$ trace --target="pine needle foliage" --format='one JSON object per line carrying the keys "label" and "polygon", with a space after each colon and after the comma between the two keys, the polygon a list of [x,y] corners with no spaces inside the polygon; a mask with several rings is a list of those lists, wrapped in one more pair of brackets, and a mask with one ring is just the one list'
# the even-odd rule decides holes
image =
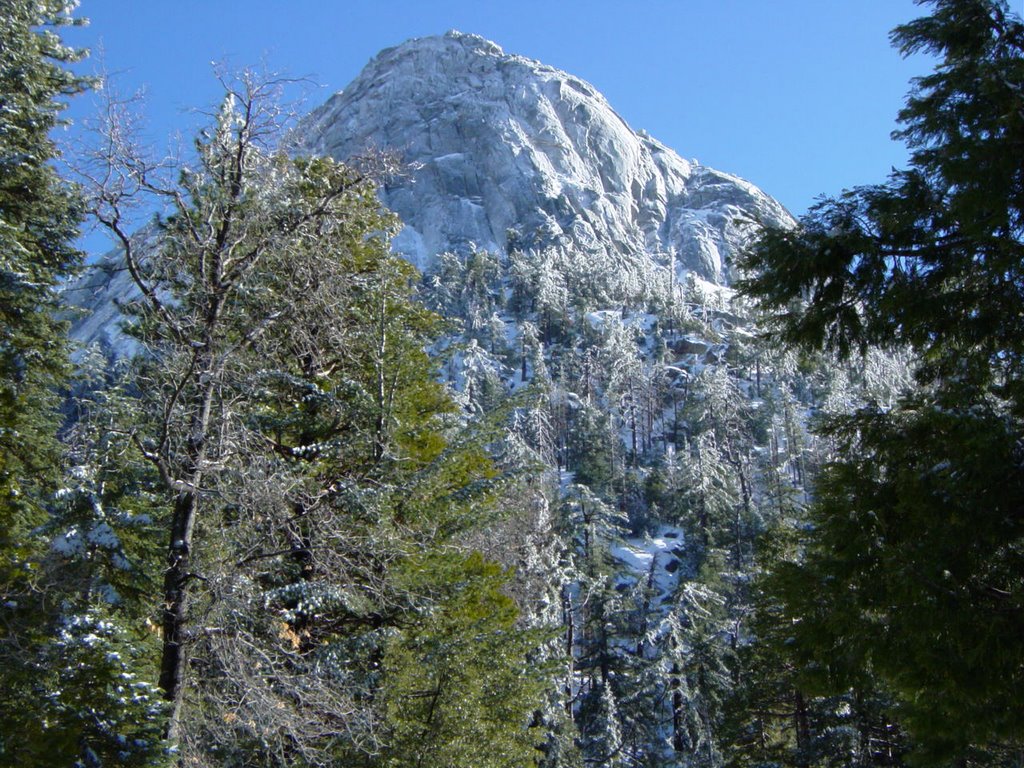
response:
{"label": "pine needle foliage", "polygon": [[1024,741],[1020,691],[1024,689],[1024,486],[1021,481],[1024,434],[1024,23],[1000,0],[929,0],[931,14],[896,28],[891,39],[903,54],[926,52],[938,60],[933,72],[915,81],[895,133],[911,150],[909,169],[894,172],[885,183],[856,189],[822,201],[792,230],[768,230],[746,258],[743,289],[774,316],[779,338],[806,349],[833,349],[843,357],[879,345],[913,350],[917,387],[892,407],[871,406],[828,422],[824,432],[840,450],[819,481],[803,550],[767,582],[793,625],[793,653],[815,669],[818,692],[840,691],[865,674],[892,694],[922,764],[987,764]]}

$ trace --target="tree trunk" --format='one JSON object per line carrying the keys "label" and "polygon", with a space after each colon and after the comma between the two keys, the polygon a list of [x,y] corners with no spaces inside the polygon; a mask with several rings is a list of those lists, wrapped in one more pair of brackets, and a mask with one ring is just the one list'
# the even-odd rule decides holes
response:
{"label": "tree trunk", "polygon": [[563,619],[566,629],[567,676],[565,686],[565,703],[566,711],[573,720],[573,680],[575,672],[574,665],[574,647],[575,643],[574,626],[574,620],[572,600],[567,587],[563,587],[562,594],[562,601]]}
{"label": "tree trunk", "polygon": [[167,738],[172,744],[178,741],[185,667],[187,663],[185,648],[185,630],[188,606],[188,585],[192,532],[197,510],[197,498],[195,493],[182,491],[175,502],[168,556],[168,566],[164,576],[163,644],[159,684],[165,699],[172,704],[167,729]]}
{"label": "tree trunk", "polygon": [[212,394],[208,389],[193,420],[194,430],[188,441],[187,465],[181,481],[184,485],[175,498],[163,591],[163,643],[159,684],[167,701],[171,702],[171,711],[168,722],[167,737],[172,744],[178,740],[182,698],[187,660],[185,644],[188,613],[190,568],[194,527],[199,507],[199,490],[203,477],[202,466],[206,458],[206,440],[209,423]]}
{"label": "tree trunk", "polygon": [[164,697],[172,705],[167,727],[167,739],[173,746],[179,739],[185,675],[187,665],[186,628],[188,619],[190,571],[194,528],[199,508],[199,497],[207,455],[216,373],[213,352],[213,334],[219,318],[221,303],[212,298],[206,312],[202,347],[197,353],[191,379],[196,392],[183,465],[176,480],[177,490],[173,510],[163,591],[163,613],[162,620],[163,642],[159,681]]}
{"label": "tree trunk", "polygon": [[808,766],[808,751],[811,739],[808,713],[805,699],[800,691],[795,691],[794,698],[794,723],[796,731],[796,739],[798,751],[797,761],[799,766]]}
{"label": "tree trunk", "polygon": [[672,699],[673,739],[673,748],[678,755],[686,750],[685,735],[683,729],[684,700],[680,685],[681,668],[677,662],[673,662],[672,671],[672,684],[673,688]]}

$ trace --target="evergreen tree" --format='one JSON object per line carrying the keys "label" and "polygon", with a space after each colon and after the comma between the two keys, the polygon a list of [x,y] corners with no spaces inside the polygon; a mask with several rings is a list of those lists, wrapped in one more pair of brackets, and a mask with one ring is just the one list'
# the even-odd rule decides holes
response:
{"label": "evergreen tree", "polygon": [[445,593],[422,622],[388,643],[383,662],[383,696],[387,713],[388,743],[382,764],[390,768],[472,768],[520,768],[535,764],[542,757],[539,748],[543,734],[527,727],[534,711],[541,705],[542,677],[523,673],[528,654],[535,653],[542,636],[537,632],[515,627],[517,612],[514,602],[500,591],[508,576],[477,554],[462,558],[446,555],[410,559],[406,576],[413,576],[415,590],[428,572],[432,589]]}
{"label": "evergreen tree", "polygon": [[585,721],[581,736],[582,748],[585,761],[610,768],[617,768],[628,764],[628,758],[623,751],[623,739],[619,713],[611,682],[603,682],[596,685],[584,700],[580,717]]}
{"label": "evergreen tree", "polygon": [[45,742],[27,743],[40,722],[38,672],[33,646],[56,627],[58,606],[48,600],[37,582],[48,543],[40,528],[47,519],[47,503],[60,478],[58,390],[66,381],[68,366],[64,323],[56,319],[56,287],[75,270],[80,258],[73,245],[82,209],[75,190],[60,178],[52,162],[59,153],[49,134],[59,123],[64,99],[86,90],[88,83],[67,68],[84,54],[63,44],[56,29],[74,22],[64,1],[4,0],[0,4],[0,761],[32,764],[24,751],[45,748]]}
{"label": "evergreen tree", "polygon": [[712,556],[702,567],[694,581],[680,583],[672,610],[665,619],[661,655],[667,678],[666,701],[670,703],[670,738],[674,754],[687,756],[689,764],[709,768],[722,765],[719,738],[719,730],[724,700],[730,691],[732,683],[727,663],[732,652],[728,640],[726,602],[721,593],[723,588],[716,571],[723,567],[717,556]]}
{"label": "evergreen tree", "polygon": [[[25,542],[33,516],[38,523],[38,504],[55,480],[59,465],[56,444],[56,387],[63,383],[68,372],[64,323],[57,320],[55,287],[75,270],[80,256],[73,246],[82,207],[74,190],[59,177],[51,162],[59,154],[48,133],[58,124],[63,98],[83,91],[88,83],[67,70],[66,65],[79,59],[83,53],[64,46],[52,27],[74,23],[62,2],[34,2],[6,0],[0,6],[0,231],[0,435],[0,492],[4,513],[2,540],[5,553],[19,540]],[[9,573],[10,561],[4,562],[4,573]]]}
{"label": "evergreen tree", "polygon": [[819,482],[804,554],[779,567],[774,586],[785,608],[782,621],[794,623],[794,653],[824,670],[833,692],[843,691],[858,675],[869,674],[895,696],[901,718],[927,764],[968,764],[1024,743],[1024,720],[1018,698],[1024,684],[1024,582],[1020,551],[1024,536],[1024,486],[1020,469],[1024,419],[1024,193],[1024,23],[1000,0],[931,0],[932,14],[897,28],[892,39],[904,54],[925,51],[940,59],[934,72],[918,79],[899,117],[911,154],[909,169],[892,173],[887,183],[857,189],[819,203],[794,231],[767,231],[744,264],[752,272],[743,289],[779,315],[780,337],[810,349],[832,348],[843,355],[877,344],[910,347],[916,354],[917,391],[889,409],[870,407],[831,422],[826,432],[841,450]]}
{"label": "evergreen tree", "polygon": [[694,438],[689,454],[683,461],[681,473],[682,490],[676,500],[680,517],[678,521],[684,525],[694,542],[700,546],[702,556],[707,556],[712,550],[724,548],[732,538],[734,545],[738,539],[735,535],[733,523],[739,509],[739,496],[734,474],[725,462],[722,452],[716,444],[714,432],[708,432]]}
{"label": "evergreen tree", "polygon": [[732,666],[736,686],[727,706],[722,738],[730,767],[780,765],[797,767],[817,765],[902,766],[908,739],[895,721],[891,699],[877,690],[869,674],[849,679],[850,689],[840,692],[831,689],[820,664],[803,665],[792,653],[793,629],[772,588],[773,570],[777,564],[793,557],[800,545],[800,533],[792,521],[782,521],[759,539],[759,559],[762,570],[755,581],[757,592],[756,609],[747,624],[756,641],[742,645]]}
{"label": "evergreen tree", "polygon": [[575,478],[581,484],[586,485],[595,492],[606,496],[611,494],[614,483],[619,474],[615,456],[623,450],[616,443],[617,438],[611,428],[609,416],[596,407],[582,406],[571,413],[566,445],[567,466],[575,472]]}
{"label": "evergreen tree", "polygon": [[[161,627],[160,689],[168,703],[167,740],[186,765],[414,765],[429,748],[439,764],[466,764],[470,744],[485,739],[502,745],[493,765],[529,765],[544,734],[527,728],[546,680],[544,667],[528,668],[526,658],[544,638],[514,631],[516,605],[500,591],[506,579],[495,565],[461,550],[461,539],[494,518],[501,477],[485,448],[495,437],[486,424],[472,434],[437,378],[425,351],[441,327],[440,318],[413,301],[418,278],[412,266],[389,251],[396,220],[381,208],[370,175],[327,159],[293,158],[278,150],[274,82],[248,76],[232,84],[214,122],[197,140],[195,164],[182,171],[178,185],[161,185],[157,170],[123,146],[116,171],[126,182],[98,197],[97,215],[119,241],[139,294],[129,309],[129,329],[146,351],[132,362],[139,385],[135,409],[119,427],[159,480],[158,500],[166,508],[163,583],[154,596]],[[124,211],[135,191],[174,200],[175,206],[150,242],[125,232]],[[432,704],[421,694],[431,685],[440,692]]]}

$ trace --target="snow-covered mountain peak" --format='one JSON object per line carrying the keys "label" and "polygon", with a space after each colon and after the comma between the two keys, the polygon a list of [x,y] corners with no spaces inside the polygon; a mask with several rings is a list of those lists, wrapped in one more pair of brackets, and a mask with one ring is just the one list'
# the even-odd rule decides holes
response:
{"label": "snow-covered mountain peak", "polygon": [[410,170],[383,190],[384,202],[401,216],[406,225],[395,246],[423,269],[440,252],[480,248],[503,254],[511,247],[562,246],[627,258],[675,253],[679,270],[690,270],[715,281],[727,281],[726,258],[746,240],[748,227],[739,221],[759,218],[776,224],[790,218],[779,204],[742,180],[686,160],[644,132],[635,132],[592,85],[567,73],[522,56],[505,53],[500,46],[478,36],[453,31],[441,36],[418,38],[380,52],[349,86],[308,117],[300,130],[300,148],[345,159],[373,147],[395,151]]}
{"label": "snow-covered mountain peak", "polygon": [[[342,161],[377,148],[397,154],[405,169],[381,189],[382,201],[399,215],[404,225],[393,246],[424,271],[435,264],[438,253],[485,250],[505,260],[510,251],[555,249],[565,263],[588,263],[623,282],[644,280],[655,263],[660,271],[672,264],[679,284],[688,272],[717,284],[728,283],[728,259],[750,239],[755,219],[776,225],[793,221],[783,207],[747,181],[684,159],[645,132],[635,132],[592,85],[560,70],[509,52],[480,36],[451,31],[443,35],[414,39],[380,52],[348,86],[302,120],[292,139],[300,153],[328,154]],[[69,300],[85,310],[72,330],[79,341],[101,340],[109,347],[123,347],[117,304],[136,293],[116,253],[104,260],[109,269],[83,277],[67,293]]]}

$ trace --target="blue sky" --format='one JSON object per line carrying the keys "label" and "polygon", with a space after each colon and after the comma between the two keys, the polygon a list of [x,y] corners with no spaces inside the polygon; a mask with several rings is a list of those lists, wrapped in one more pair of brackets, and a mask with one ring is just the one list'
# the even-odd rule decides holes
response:
{"label": "blue sky", "polygon": [[[566,70],[594,84],[632,128],[645,129],[685,157],[749,179],[799,215],[818,195],[884,179],[891,167],[905,164],[905,149],[889,137],[912,77],[931,68],[925,59],[902,60],[888,42],[889,29],[924,12],[910,0],[529,0],[494,2],[490,0],[246,0],[83,0],[77,15],[90,18],[89,28],[67,32],[67,41],[93,49],[85,69],[103,68],[114,75],[122,93],[145,88],[149,135],[159,140],[196,124],[189,108],[208,107],[219,99],[211,62],[218,61],[237,67],[258,64],[296,76],[312,76],[319,85],[306,96],[309,109],[345,86],[377,51],[411,38],[456,29],[485,36],[506,49]],[[80,99],[71,112],[75,120],[89,114],[90,102]]]}

